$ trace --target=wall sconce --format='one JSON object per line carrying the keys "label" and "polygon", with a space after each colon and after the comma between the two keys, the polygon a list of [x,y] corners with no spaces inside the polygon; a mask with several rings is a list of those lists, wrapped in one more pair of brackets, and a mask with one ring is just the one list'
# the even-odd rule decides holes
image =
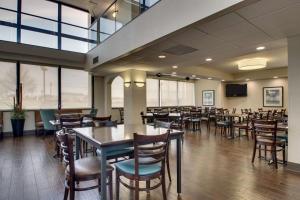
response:
{"label": "wall sconce", "polygon": [[132,82],[124,82],[124,86],[128,88],[129,86],[130,88],[131,83]]}
{"label": "wall sconce", "polygon": [[134,83],[135,83],[137,87],[144,87],[145,83],[146,82],[142,82],[134,81]]}

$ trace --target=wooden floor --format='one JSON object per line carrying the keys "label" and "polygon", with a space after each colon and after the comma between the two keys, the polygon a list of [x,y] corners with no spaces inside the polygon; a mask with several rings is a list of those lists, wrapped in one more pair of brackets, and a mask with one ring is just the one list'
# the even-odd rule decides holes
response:
{"label": "wooden floor", "polygon": [[[171,145],[172,149],[171,154],[172,161],[171,166],[173,181],[174,182],[168,185],[168,199],[196,200],[200,199],[229,200],[296,200],[300,200],[300,176],[285,171],[284,167],[280,165],[278,170],[275,170],[273,166],[269,166],[265,161],[256,159],[255,165],[251,164],[252,141],[248,141],[244,138],[239,139],[229,140],[219,135],[215,136],[213,128],[211,134],[207,134],[204,127],[202,133],[196,132],[195,133],[189,132],[186,134],[183,148],[183,158],[182,163],[183,167],[182,188],[183,192],[181,198],[177,197],[176,190],[176,180],[175,143]],[[58,200],[62,199],[63,193],[64,166],[57,160],[52,157],[53,153],[53,148],[52,135],[46,138],[31,136],[25,136],[19,139],[7,138],[0,142],[0,200]],[[76,200],[93,200],[99,198],[96,190],[91,191],[76,193]],[[161,190],[157,189],[148,196],[144,193],[141,193],[141,199],[157,200],[162,199],[161,194]],[[123,187],[121,189],[121,199],[127,200],[132,198],[132,193]]]}

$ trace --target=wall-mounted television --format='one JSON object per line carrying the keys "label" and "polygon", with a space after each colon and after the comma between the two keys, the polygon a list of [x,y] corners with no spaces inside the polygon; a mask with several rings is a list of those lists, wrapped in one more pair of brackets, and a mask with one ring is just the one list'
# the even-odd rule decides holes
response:
{"label": "wall-mounted television", "polygon": [[247,84],[226,84],[226,97],[243,97],[247,96]]}

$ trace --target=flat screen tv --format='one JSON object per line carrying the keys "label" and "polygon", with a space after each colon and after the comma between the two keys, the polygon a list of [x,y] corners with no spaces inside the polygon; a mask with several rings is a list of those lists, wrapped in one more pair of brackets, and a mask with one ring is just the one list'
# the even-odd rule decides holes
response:
{"label": "flat screen tv", "polygon": [[247,84],[227,84],[226,87],[226,97],[243,97],[247,96]]}

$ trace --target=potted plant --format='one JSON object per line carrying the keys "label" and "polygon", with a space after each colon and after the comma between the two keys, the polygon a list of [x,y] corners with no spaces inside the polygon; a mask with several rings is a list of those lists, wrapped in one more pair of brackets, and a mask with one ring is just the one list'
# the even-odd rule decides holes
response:
{"label": "potted plant", "polygon": [[16,137],[23,136],[25,120],[25,112],[22,108],[22,86],[20,83],[19,95],[19,99],[17,103],[16,103],[15,98],[14,96],[13,103],[13,109],[11,117],[11,121],[13,133],[13,136]]}

